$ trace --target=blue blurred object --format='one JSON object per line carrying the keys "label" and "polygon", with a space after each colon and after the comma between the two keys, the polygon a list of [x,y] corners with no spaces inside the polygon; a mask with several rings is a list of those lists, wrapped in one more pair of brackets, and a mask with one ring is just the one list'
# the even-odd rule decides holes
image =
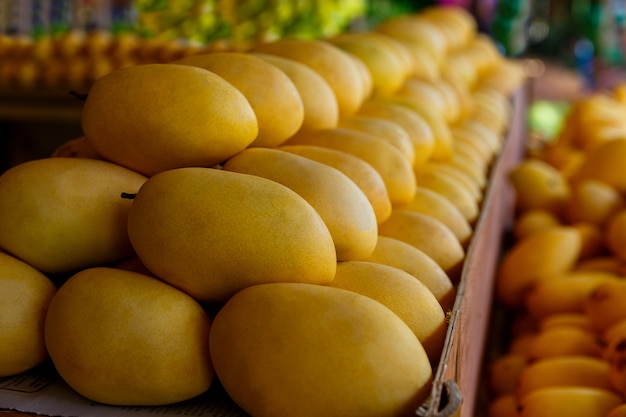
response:
{"label": "blue blurred object", "polygon": [[574,48],[574,57],[576,70],[582,78],[586,89],[593,90],[596,86],[595,61],[595,51],[594,44],[589,40],[585,38],[576,41]]}

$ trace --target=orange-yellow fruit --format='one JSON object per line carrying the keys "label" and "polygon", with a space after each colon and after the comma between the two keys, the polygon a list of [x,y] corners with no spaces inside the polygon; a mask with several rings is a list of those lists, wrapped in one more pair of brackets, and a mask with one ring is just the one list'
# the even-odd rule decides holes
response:
{"label": "orange-yellow fruit", "polygon": [[517,417],[517,402],[513,393],[501,395],[490,400],[487,406],[487,417]]}
{"label": "orange-yellow fruit", "polygon": [[96,159],[55,157],[32,160],[15,166],[4,172],[0,177],[0,247],[45,273],[62,273],[73,272],[82,268],[101,265],[119,260],[131,255],[133,250],[128,238],[126,221],[131,202],[120,197],[122,192],[135,193],[146,180],[144,176],[121,166]]}
{"label": "orange-yellow fruit", "polygon": [[[406,323],[381,303],[355,292],[319,285],[280,283],[251,286],[237,293],[225,304],[214,319],[210,337],[210,351],[217,375],[228,394],[247,413],[260,417],[273,417],[277,415],[303,415],[316,417],[411,415],[430,394],[432,375],[431,365],[422,345]],[[258,381],[253,386],[244,381]]]}
{"label": "orange-yellow fruit", "polygon": [[516,353],[507,353],[496,358],[488,364],[487,373],[487,377],[489,393],[496,397],[508,394],[514,394],[518,382],[519,376],[528,365],[528,359],[525,355]]}
{"label": "orange-yellow fruit", "polygon": [[385,305],[401,318],[411,329],[421,342],[432,364],[438,363],[442,352],[447,328],[445,318],[445,312],[431,291],[421,282],[408,273],[398,268],[369,261],[338,262],[337,271],[334,279],[327,285],[332,287],[345,289],[367,296]]}
{"label": "orange-yellow fruit", "polygon": [[[430,128],[434,138],[434,146],[430,158],[436,160],[448,160],[452,155],[454,148],[453,138],[448,124],[445,119],[444,115],[437,111],[428,103],[426,103],[406,97],[395,95],[383,98],[375,100],[369,100],[364,103],[363,108],[374,105],[384,107],[393,107],[399,105],[412,111],[423,119]],[[361,112],[365,111],[362,108]]]}
{"label": "orange-yellow fruit", "polygon": [[419,187],[425,188],[436,192],[448,199],[462,214],[467,221],[472,224],[477,220],[479,213],[479,205],[477,199],[465,185],[455,178],[443,173],[427,169],[427,164],[421,167],[416,167],[415,172],[417,182]]}
{"label": "orange-yellow fruit", "polygon": [[262,177],[210,168],[181,168],[164,172],[150,178],[138,191],[133,201],[128,219],[128,233],[136,253],[145,266],[158,277],[203,301],[223,301],[246,286],[267,282],[295,281],[323,284],[333,279],[336,268],[336,255],[334,243],[326,225],[320,216],[306,200],[288,187]]}
{"label": "orange-yellow fruit", "polygon": [[572,223],[581,222],[587,222],[599,225],[604,225],[611,215],[624,206],[624,200],[620,193],[612,186],[602,181],[593,179],[586,179],[572,185],[571,195],[566,204],[565,211],[565,215],[568,221]]}
{"label": "orange-yellow fruit", "polygon": [[253,109],[243,94],[235,87],[221,77],[207,70],[192,66],[169,64],[146,64],[121,68],[97,80],[91,87],[82,110],[81,123],[85,135],[96,151],[107,159],[149,176],[167,169],[189,166],[211,166],[219,163],[247,147],[258,135],[258,122]]}
{"label": "orange-yellow fruit", "polygon": [[45,341],[55,368],[67,384],[84,397],[104,404],[133,406],[170,404],[193,398],[208,390],[214,379],[214,372],[209,353],[209,336],[211,321],[201,305],[188,295],[157,279],[137,273],[113,268],[96,267],[83,270],[69,278],[57,291],[50,303],[45,323]]}
{"label": "orange-yellow fruit", "polygon": [[561,274],[552,276],[548,279],[536,281],[528,287],[524,296],[524,304],[527,311],[535,318],[539,320],[548,316],[556,314],[573,313],[583,313],[585,301],[590,294],[602,283],[608,280],[614,280],[619,278],[616,275],[603,272],[575,271],[571,271]]}
{"label": "orange-yellow fruit", "polygon": [[524,294],[531,284],[539,280],[549,279],[555,275],[571,270],[577,262],[581,247],[581,238],[579,233],[575,228],[567,226],[555,226],[545,230],[536,232],[517,242],[504,256],[500,264],[496,279],[496,297],[506,306],[513,309],[521,307]]}
{"label": "orange-yellow fruit", "polygon": [[622,403],[622,398],[611,390],[596,388],[573,386],[558,386],[556,387],[547,387],[535,390],[527,395],[519,403],[518,409],[519,417],[555,416],[586,417],[605,417],[608,412],[618,405]]}
{"label": "orange-yellow fruit", "polygon": [[44,362],[48,357],[44,339],[44,323],[49,303],[56,291],[56,287],[48,277],[28,264],[9,254],[0,252],[0,338],[2,342],[0,346],[0,376],[4,377],[18,374],[34,368]]}
{"label": "orange-yellow fruit", "polygon": [[264,60],[282,70],[291,80],[297,89],[303,104],[304,110],[304,117],[302,123],[301,129],[331,128],[336,126],[339,118],[339,109],[336,96],[327,81],[318,73],[311,68],[304,64],[295,60],[281,57],[276,55],[249,52],[251,55]]}
{"label": "orange-yellow fruit", "polygon": [[304,106],[298,90],[288,75],[274,65],[253,55],[239,52],[215,52],[209,53],[194,54],[173,62],[174,64],[194,66],[208,70],[218,75],[234,86],[244,95],[251,106],[256,116],[258,124],[258,135],[249,146],[259,146],[270,147],[278,145],[285,141],[301,128],[304,118]]}
{"label": "orange-yellow fruit", "polygon": [[566,355],[545,358],[529,364],[521,371],[516,389],[516,396],[520,399],[537,389],[548,387],[571,386],[591,387],[604,389],[609,391],[613,389],[609,379],[609,364],[603,359],[581,355]]}
{"label": "orange-yellow fruit", "polygon": [[365,98],[365,94],[362,75],[353,58],[346,52],[326,41],[320,40],[282,39],[274,42],[258,43],[250,50],[253,52],[268,53],[296,60],[310,67],[319,73],[328,83],[335,93],[338,103],[340,115],[354,114]]}
{"label": "orange-yellow fruit", "polygon": [[377,25],[374,29],[376,31],[398,39],[404,39],[420,46],[427,50],[432,60],[440,65],[444,60],[447,53],[448,46],[447,39],[439,27],[433,23],[426,20],[418,15],[405,15],[389,19]]}
{"label": "orange-yellow fruit", "polygon": [[374,167],[380,174],[384,181],[392,204],[397,204],[410,201],[413,197],[417,186],[414,172],[408,161],[400,151],[385,140],[368,133],[344,128],[336,128],[332,129],[320,129],[312,131],[302,131],[290,138],[285,145],[312,145],[330,148],[347,152],[364,160]]}
{"label": "orange-yellow fruit", "polygon": [[620,279],[615,280],[608,280],[597,286],[593,292],[585,299],[584,310],[590,320],[592,330],[596,332],[603,332],[611,326],[620,321],[626,316],[626,304],[624,301],[626,298],[626,281]]}
{"label": "orange-yellow fruit", "polygon": [[513,228],[514,235],[517,240],[520,240],[536,232],[541,231],[554,226],[558,226],[562,224],[558,217],[555,216],[552,212],[545,209],[530,209],[521,213],[515,218]]}
{"label": "orange-yellow fruit", "polygon": [[591,258],[605,254],[607,253],[607,248],[604,237],[604,229],[595,224],[586,222],[573,223],[572,226],[579,231],[581,238],[581,251],[579,257],[579,261],[587,258]]}
{"label": "orange-yellow fruit", "polygon": [[467,190],[479,204],[482,199],[482,190],[479,185],[472,180],[473,179],[463,171],[450,165],[436,161],[431,161],[422,165],[421,167],[417,167],[416,170],[426,172],[431,172],[437,175],[444,176],[456,181],[461,186]]}
{"label": "orange-yellow fruit", "polygon": [[593,179],[602,181],[612,186],[621,193],[626,192],[626,180],[623,174],[624,165],[626,162],[626,138],[620,138],[607,141],[596,146],[587,153],[585,158],[578,170],[573,177],[574,182],[580,181],[584,179]]}
{"label": "orange-yellow fruit", "polygon": [[389,120],[396,123],[406,131],[414,147],[415,158],[412,165],[420,165],[430,159],[437,145],[433,130],[425,119],[418,114],[397,104],[372,100],[366,100],[360,108],[357,114],[365,116],[378,117]]}
{"label": "orange-yellow fruit", "polygon": [[249,148],[229,159],[223,166],[223,170],[264,177],[290,188],[306,200],[320,215],[333,238],[338,261],[359,260],[369,256],[374,249],[377,237],[377,220],[373,208],[364,192],[347,176],[335,168],[308,158],[278,149],[260,148]]}
{"label": "orange-yellow fruit", "polygon": [[626,210],[620,210],[607,221],[604,233],[604,239],[607,247],[613,255],[622,260],[626,260]]}
{"label": "orange-yellow fruit", "polygon": [[404,154],[411,165],[416,164],[416,150],[410,137],[406,130],[398,123],[386,118],[361,115],[354,115],[340,118],[338,122],[337,127],[352,129],[375,135],[380,137],[386,140],[400,150]]}
{"label": "orange-yellow fruit", "polygon": [[401,240],[385,236],[379,236],[376,247],[372,255],[363,261],[374,262],[398,268],[410,274],[424,284],[433,294],[446,312],[452,310],[456,295],[456,291],[452,282],[443,269],[429,256],[421,250],[414,246]]}
{"label": "orange-yellow fruit", "polygon": [[365,194],[372,206],[378,223],[381,223],[391,215],[392,205],[383,179],[375,168],[364,160],[346,152],[325,147],[309,145],[283,145],[277,148],[277,149],[289,152],[323,163],[339,170],[351,179]]}
{"label": "orange-yellow fruit", "polygon": [[465,255],[465,250],[459,241],[446,225],[433,217],[421,213],[404,210],[393,210],[390,218],[379,226],[379,234],[401,240],[414,246],[421,250],[438,263],[454,283],[459,280]]}
{"label": "orange-yellow fruit", "polygon": [[444,115],[444,116],[447,121],[451,121],[453,118],[445,98],[441,91],[434,87],[433,82],[414,77],[406,80],[396,94],[402,97],[407,97],[413,100],[425,102],[428,106],[432,106],[433,110]]}
{"label": "orange-yellow fruit", "polygon": [[546,209],[558,216],[562,215],[566,203],[570,197],[571,193],[571,188],[565,177],[557,170],[547,163],[537,159],[526,159],[514,167],[509,174],[509,179],[514,189],[517,209],[521,211],[532,209]]}
{"label": "orange-yellow fruit", "polygon": [[385,96],[393,93],[399,89],[404,83],[408,76],[409,69],[400,52],[399,52],[387,43],[374,34],[363,32],[346,32],[328,39],[327,41],[361,60],[367,67],[372,77],[373,85],[373,89],[372,94]]}
{"label": "orange-yellow fruit", "polygon": [[441,194],[433,190],[418,186],[416,192],[414,199],[409,203],[397,206],[396,209],[406,210],[419,212],[433,217],[445,224],[455,235],[461,244],[466,248],[473,233],[472,227],[463,214],[451,201]]}
{"label": "orange-yellow fruit", "polygon": [[538,332],[528,346],[528,356],[530,361],[538,361],[544,359],[557,357],[577,355],[600,358],[602,354],[602,348],[595,333],[591,330],[569,326],[547,328]]}
{"label": "orange-yellow fruit", "polygon": [[70,157],[77,158],[75,157],[97,159],[105,159],[100,155],[98,154],[88,140],[83,136],[66,141],[53,150],[51,157]]}

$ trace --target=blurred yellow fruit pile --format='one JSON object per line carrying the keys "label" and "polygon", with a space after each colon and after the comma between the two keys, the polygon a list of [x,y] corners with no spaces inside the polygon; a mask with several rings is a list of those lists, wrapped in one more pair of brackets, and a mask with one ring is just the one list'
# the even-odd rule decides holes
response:
{"label": "blurred yellow fruit pile", "polygon": [[512,233],[515,240],[502,259],[496,282],[496,301],[509,316],[502,355],[490,361],[488,375],[490,397],[489,417],[554,415],[616,417],[625,415],[626,375],[624,368],[623,350],[626,339],[625,326],[626,268],[626,177],[624,169],[626,162],[626,107],[624,99],[624,85],[617,85],[608,91],[596,92],[573,103],[560,131],[553,140],[535,149],[510,172],[509,180],[516,194],[516,210]]}
{"label": "blurred yellow fruit pile", "polygon": [[[84,137],[70,138],[49,157],[16,165],[0,175],[0,261],[20,273],[0,276],[0,329],[5,351],[0,356],[0,376],[16,375],[50,359],[67,384],[89,400],[114,405],[163,405],[194,398],[219,381],[235,403],[252,416],[304,415],[326,417],[411,415],[428,397],[447,333],[446,314],[452,309],[467,251],[480,215],[490,168],[504,145],[512,108],[511,95],[525,82],[523,65],[500,56],[490,39],[478,33],[473,18],[462,9],[433,7],[420,13],[389,20],[374,29],[314,40],[285,39],[257,44],[245,51],[215,51],[183,56],[166,63],[140,63],[115,70],[95,80],[86,93],[81,119]],[[15,305],[22,293],[32,293],[32,300]]]}

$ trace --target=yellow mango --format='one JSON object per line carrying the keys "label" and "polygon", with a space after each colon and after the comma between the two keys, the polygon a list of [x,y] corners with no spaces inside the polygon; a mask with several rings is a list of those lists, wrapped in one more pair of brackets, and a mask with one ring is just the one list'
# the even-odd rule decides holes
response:
{"label": "yellow mango", "polygon": [[418,186],[413,200],[406,204],[396,206],[397,209],[419,212],[433,217],[445,224],[455,235],[461,244],[462,244],[466,249],[473,234],[473,228],[456,205],[454,205],[451,201],[441,194],[433,190]]}
{"label": "yellow mango", "polygon": [[339,109],[336,96],[327,81],[316,71],[304,64],[295,60],[269,54],[249,52],[250,55],[260,58],[282,70],[291,80],[297,89],[303,104],[304,110],[304,117],[302,123],[301,129],[306,129],[329,128],[336,127],[339,117]]}
{"label": "yellow mango", "polygon": [[322,40],[281,39],[273,42],[257,43],[251,50],[252,52],[272,54],[295,60],[308,66],[320,74],[332,88],[337,99],[340,115],[354,114],[365,98],[366,93],[361,72],[353,57],[346,52],[326,41]]}
{"label": "yellow mango", "polygon": [[44,362],[48,357],[44,339],[44,323],[49,303],[56,291],[56,287],[50,279],[42,273],[26,263],[8,254],[0,252],[0,341],[0,377],[15,375],[33,368]]}
{"label": "yellow mango", "polygon": [[509,308],[518,308],[522,306],[524,294],[533,283],[539,280],[549,279],[555,275],[564,273],[573,269],[579,257],[582,243],[581,235],[575,228],[568,226],[553,226],[544,230],[536,232],[517,242],[504,256],[498,268],[496,279],[496,298]]}
{"label": "yellow mango", "polygon": [[364,160],[346,152],[325,147],[309,145],[282,145],[278,149],[296,154],[323,163],[339,170],[351,179],[363,191],[370,202],[375,213],[378,223],[385,221],[391,213],[392,205],[383,179],[377,170]]}
{"label": "yellow mango", "polygon": [[94,159],[53,157],[25,162],[5,171],[0,178],[0,247],[45,273],[64,273],[116,261],[131,255],[132,250],[127,233],[127,217],[131,202],[120,197],[122,192],[135,193],[146,180],[143,175],[112,163]]}
{"label": "yellow mango", "polygon": [[433,365],[437,364],[442,353],[447,327],[445,317],[445,312],[432,292],[421,282],[408,273],[398,268],[374,262],[363,261],[338,262],[335,278],[327,285],[332,287],[346,289],[369,297],[385,305],[401,318],[411,329],[419,339]]}
{"label": "yellow mango", "polygon": [[438,300],[445,312],[452,310],[456,295],[456,291],[452,282],[443,269],[428,255],[416,247],[401,240],[385,236],[379,236],[376,247],[371,256],[365,259],[365,261],[378,263],[395,267],[400,269],[412,275],[426,286]]}
{"label": "yellow mango", "polygon": [[411,415],[427,397],[431,390],[432,370],[424,348],[406,323],[381,303],[363,295],[347,290],[319,285],[288,283],[275,283],[249,287],[237,293],[223,306],[214,319],[210,337],[210,351],[217,375],[228,394],[245,412],[258,417],[274,417],[278,415],[293,415],[313,417],[343,417],[353,415],[370,417]]}
{"label": "yellow mango", "polygon": [[465,250],[454,234],[445,224],[431,216],[417,212],[405,210],[393,210],[390,218],[379,226],[379,234],[401,240],[414,246],[423,251],[440,265],[453,282],[458,282],[465,257]]}
{"label": "yellow mango", "polygon": [[258,148],[249,148],[226,161],[223,170],[259,176],[278,182],[299,194],[318,212],[328,228],[334,241],[338,261],[363,259],[371,254],[375,247],[378,234],[377,219],[373,208],[366,195],[349,177],[333,167],[296,154],[278,149]]}
{"label": "yellow mango", "polygon": [[304,118],[304,106],[298,90],[293,82],[284,72],[274,65],[250,54],[235,52],[213,52],[209,53],[192,54],[174,62],[172,64],[188,65],[208,70],[220,76],[238,89],[244,95],[254,111],[258,124],[258,135],[249,146],[265,146],[270,147],[279,145],[301,128]]}
{"label": "yellow mango", "polygon": [[326,147],[347,152],[361,158],[372,165],[381,175],[385,183],[392,205],[407,202],[413,198],[417,184],[414,172],[410,164],[398,149],[383,139],[367,133],[345,128],[336,128],[332,129],[319,129],[296,134],[284,144],[289,145],[313,145]]}
{"label": "yellow mango", "polygon": [[57,291],[50,303],[45,324],[45,341],[54,366],[65,382],[77,392],[90,400],[113,405],[165,405],[192,398],[208,390],[214,379],[214,372],[209,353],[210,318],[201,305],[188,295],[157,279],[138,273],[112,268],[97,267],[83,270],[70,277]]}
{"label": "yellow mango", "polygon": [[224,301],[244,287],[265,282],[298,281],[323,284],[333,279],[336,269],[336,254],[333,239],[325,223],[315,209],[294,191],[283,185],[262,177],[211,168],[191,168],[164,171],[148,179],[135,195],[128,217],[128,234],[137,255],[144,265],[158,277],[203,301]]}
{"label": "yellow mango", "polygon": [[99,79],[91,86],[81,114],[81,123],[85,136],[97,152],[105,158],[149,176],[167,169],[190,166],[211,166],[219,163],[245,148],[256,139],[259,129],[256,114],[243,93],[223,78],[207,70],[192,66],[172,64],[145,64],[126,67],[114,71]]}

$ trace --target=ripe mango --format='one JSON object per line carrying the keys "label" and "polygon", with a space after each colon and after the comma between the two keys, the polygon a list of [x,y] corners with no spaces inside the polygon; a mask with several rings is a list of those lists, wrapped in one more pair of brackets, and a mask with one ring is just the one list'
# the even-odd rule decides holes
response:
{"label": "ripe mango", "polygon": [[345,128],[334,128],[332,129],[318,129],[310,131],[300,131],[284,144],[289,145],[308,145],[321,146],[350,153],[361,158],[372,165],[381,175],[385,183],[392,204],[408,203],[414,196],[417,185],[415,174],[411,165],[401,152],[387,141],[372,134]]}
{"label": "ripe mango", "polygon": [[127,217],[131,202],[120,198],[122,192],[135,193],[146,180],[145,176],[118,165],[96,159],[53,157],[29,161],[13,167],[0,176],[0,247],[45,273],[58,273],[73,272],[86,267],[97,266],[120,260],[131,255],[133,251],[127,235]]}
{"label": "ripe mango", "polygon": [[277,182],[293,190],[305,199],[320,215],[332,235],[336,250],[338,261],[355,260],[363,259],[371,254],[375,247],[378,234],[377,220],[373,207],[362,190],[347,176],[340,171],[327,165],[296,154],[278,149],[256,148],[249,148],[226,161],[223,166],[224,170],[260,176]]}
{"label": "ripe mango", "polygon": [[128,235],[138,257],[145,266],[158,277],[202,301],[224,301],[244,287],[265,282],[295,281],[324,284],[332,280],[336,271],[336,255],[334,243],[328,228],[318,213],[305,199],[284,185],[258,176],[210,168],[196,168],[190,167],[164,171],[148,179],[138,191],[130,208],[128,219]]}
{"label": "ripe mango", "polygon": [[172,63],[177,64],[194,66],[208,70],[223,78],[243,93],[254,111],[258,122],[258,135],[249,146],[265,146],[270,147],[279,145],[301,128],[304,118],[304,106],[298,90],[289,77],[280,69],[274,65],[250,54],[235,52],[194,53]]}
{"label": "ripe mango", "polygon": [[380,302],[389,308],[407,324],[419,339],[433,365],[437,364],[440,358],[444,343],[447,326],[446,327],[445,312],[432,292],[420,281],[408,273],[396,267],[368,261],[349,261],[338,263],[335,278],[327,285],[332,287],[346,289],[369,297]]}
{"label": "ripe mango", "polygon": [[159,280],[139,273],[112,268],[97,267],[83,270],[70,277],[57,291],[50,303],[45,324],[45,339],[51,359],[62,378],[77,392],[90,400],[113,405],[164,405],[189,399],[206,391],[213,382],[214,372],[209,353],[210,318],[199,303],[186,294]]}
{"label": "ripe mango", "polygon": [[167,169],[189,166],[211,166],[219,163],[245,148],[256,139],[259,129],[256,114],[244,95],[225,79],[205,69],[191,66],[174,64],[145,64],[126,67],[116,70],[97,80],[90,89],[82,110],[81,123],[85,136],[97,152],[107,159],[149,176]]}
{"label": "ripe mango", "polygon": [[387,221],[379,225],[379,234],[406,242],[418,248],[438,263],[452,281],[457,284],[461,276],[462,268],[465,257],[465,250],[452,231],[442,222],[431,216],[417,212],[399,209],[395,209]]}
{"label": "ripe mango", "polygon": [[372,166],[362,159],[347,152],[319,146],[309,145],[282,145],[278,149],[296,154],[323,163],[339,170],[350,178],[365,194],[373,207],[378,223],[385,221],[391,213],[392,205],[383,179],[379,172]]}
{"label": "ripe mango", "polygon": [[277,41],[257,43],[251,50],[252,52],[272,54],[298,61],[310,67],[323,77],[331,87],[336,97],[340,115],[354,114],[362,103],[366,94],[359,68],[352,57],[346,52],[326,41],[322,40],[282,39]]}
{"label": "ripe mango", "polygon": [[8,254],[0,252],[0,341],[0,377],[15,375],[33,368],[42,363],[49,357],[44,340],[44,322],[49,303],[56,291],[56,287],[49,278],[28,264]]}
{"label": "ripe mango", "polygon": [[299,283],[275,283],[252,286],[242,290],[230,298],[214,318],[209,341],[211,355],[217,376],[232,399],[249,414],[258,417],[292,416],[311,417],[352,417],[411,416],[430,392],[432,372],[428,358],[420,342],[408,326],[388,308],[369,297],[339,288]]}

